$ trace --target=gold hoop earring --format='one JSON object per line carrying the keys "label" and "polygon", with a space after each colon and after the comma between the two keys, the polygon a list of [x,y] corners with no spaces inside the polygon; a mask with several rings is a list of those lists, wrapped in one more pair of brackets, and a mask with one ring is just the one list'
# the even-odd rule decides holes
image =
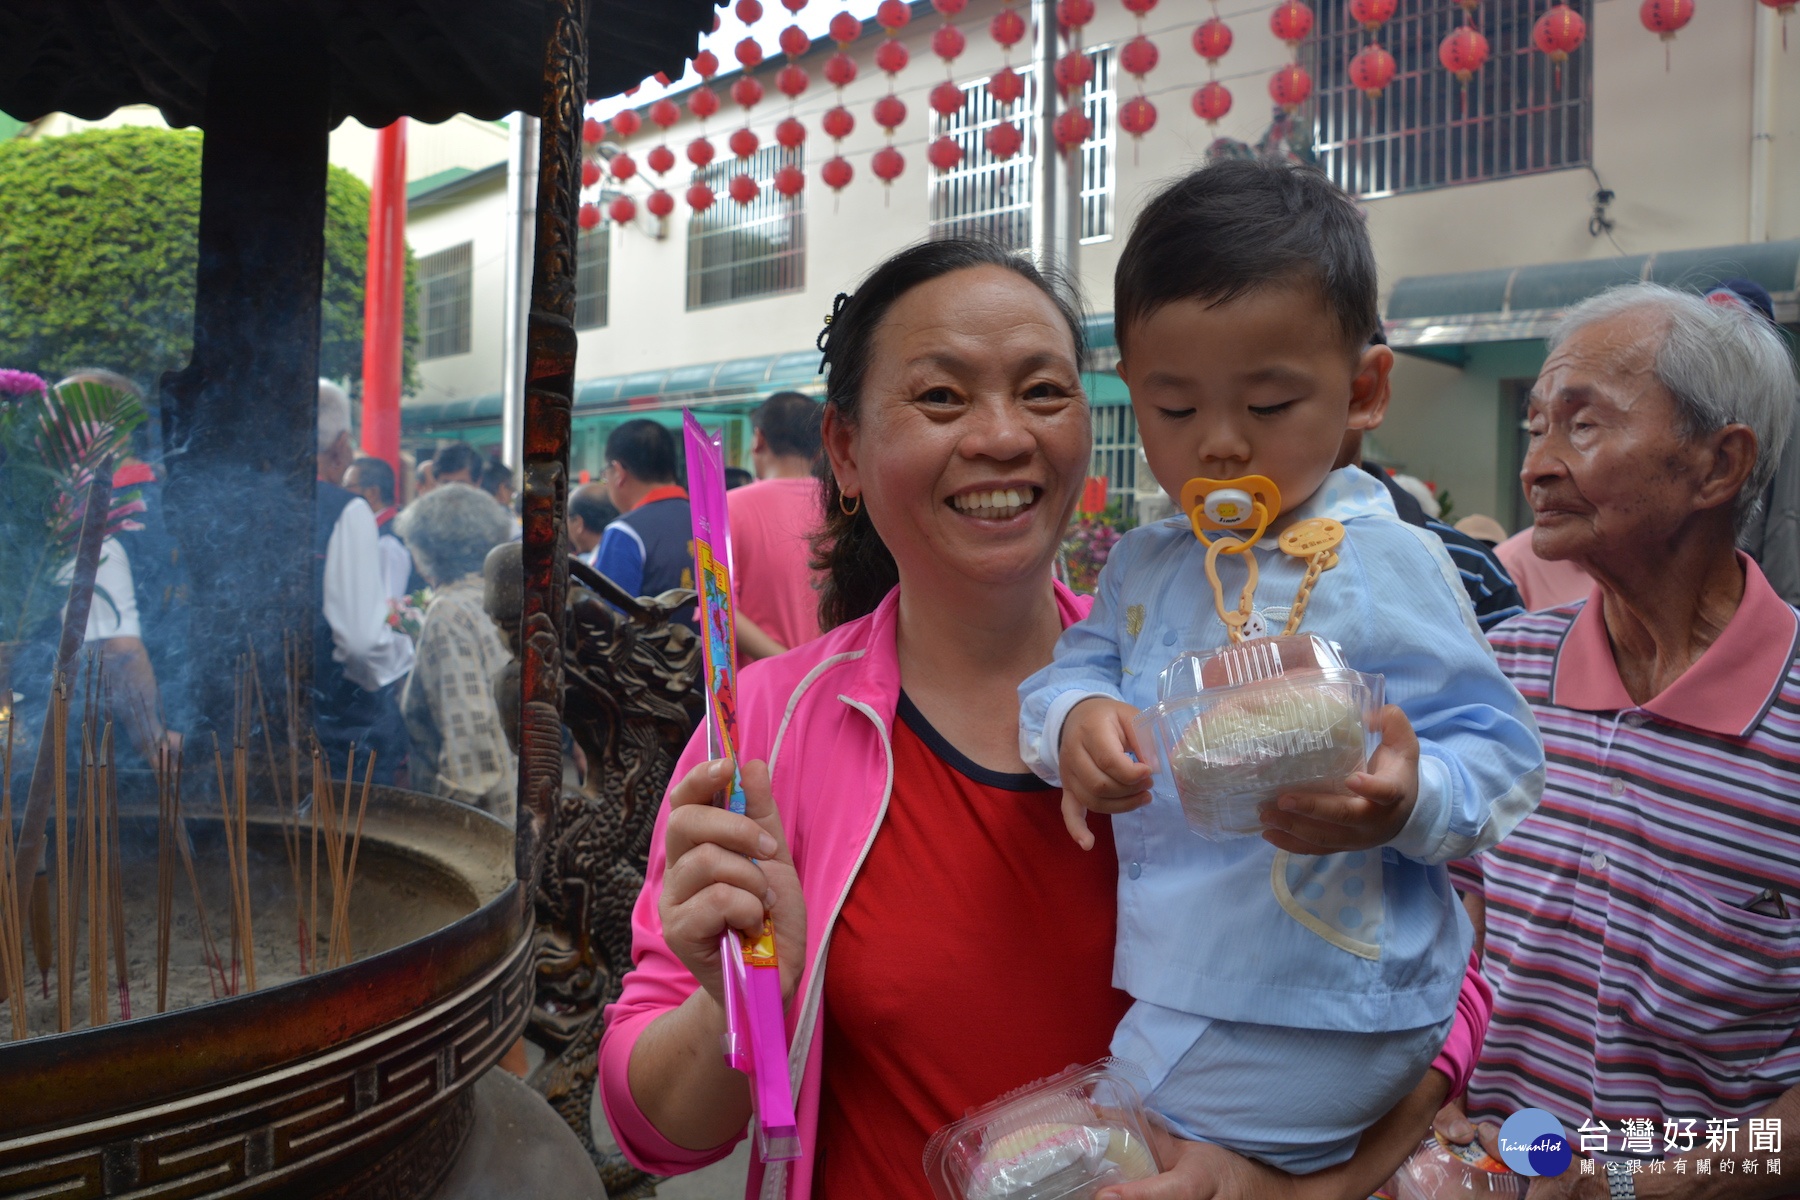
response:
{"label": "gold hoop earring", "polygon": [[861,511],[862,503],[860,495],[850,498],[855,501],[853,506],[846,506],[845,501],[845,496],[840,492],[838,503],[841,512],[848,517],[854,517]]}

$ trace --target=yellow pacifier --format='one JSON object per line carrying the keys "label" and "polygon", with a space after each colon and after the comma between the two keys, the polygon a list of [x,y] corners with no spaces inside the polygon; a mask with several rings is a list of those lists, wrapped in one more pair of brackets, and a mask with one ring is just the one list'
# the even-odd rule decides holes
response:
{"label": "yellow pacifier", "polygon": [[1262,476],[1250,476],[1226,480],[1191,478],[1183,487],[1180,500],[1198,539],[1210,549],[1213,543],[1206,530],[1234,534],[1235,544],[1229,540],[1222,548],[1223,553],[1241,553],[1255,544],[1279,514],[1281,503],[1279,490],[1272,480]]}

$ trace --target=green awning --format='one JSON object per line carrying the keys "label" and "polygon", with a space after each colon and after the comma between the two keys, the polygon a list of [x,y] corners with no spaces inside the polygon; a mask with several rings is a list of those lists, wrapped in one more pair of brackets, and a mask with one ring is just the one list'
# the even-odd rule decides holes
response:
{"label": "green awning", "polygon": [[[808,349],[767,356],[688,365],[578,381],[575,390],[574,416],[632,411],[636,412],[755,403],[777,391],[790,390],[818,396],[823,394],[824,377],[818,373],[820,352]],[[403,432],[421,437],[442,429],[488,424],[502,418],[501,394],[494,392],[471,399],[404,401],[401,409]],[[1108,370],[1092,372],[1083,377],[1092,403],[1102,405],[1129,403],[1129,398],[1116,374]],[[1095,348],[1104,350],[1114,345],[1112,314],[1087,318],[1088,337]]]}
{"label": "green awning", "polygon": [[1397,350],[1460,364],[1467,357],[1462,348],[1470,344],[1534,340],[1546,337],[1568,308],[1610,287],[1644,280],[1699,292],[1729,278],[1748,278],[1768,289],[1774,300],[1777,320],[1787,325],[1800,321],[1800,239],[1705,249],[1676,251],[1399,279],[1389,297],[1385,325],[1389,341]]}

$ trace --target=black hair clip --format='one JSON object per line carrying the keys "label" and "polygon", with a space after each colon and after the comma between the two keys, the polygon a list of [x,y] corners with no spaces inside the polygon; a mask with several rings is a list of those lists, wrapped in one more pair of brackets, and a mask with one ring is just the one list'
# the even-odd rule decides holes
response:
{"label": "black hair clip", "polygon": [[823,373],[829,359],[829,342],[833,323],[850,298],[849,294],[840,292],[834,299],[831,313],[825,319],[824,324],[815,341],[815,346],[821,353],[821,363],[816,373]]}

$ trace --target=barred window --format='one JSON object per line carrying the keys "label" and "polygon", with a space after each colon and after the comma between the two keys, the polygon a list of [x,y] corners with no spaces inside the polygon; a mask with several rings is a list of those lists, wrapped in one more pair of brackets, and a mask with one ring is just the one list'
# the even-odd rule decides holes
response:
{"label": "barred window", "polygon": [[1109,498],[1121,500],[1126,517],[1135,519],[1135,494],[1140,441],[1134,409],[1128,404],[1096,406],[1092,408],[1093,438],[1089,476],[1107,478]]}
{"label": "barred window", "polygon": [[472,242],[468,242],[417,259],[417,277],[423,316],[423,359],[467,353],[471,346],[472,267]]}
{"label": "barred window", "polygon": [[574,325],[577,330],[604,327],[608,322],[609,266],[611,230],[609,222],[603,222],[594,229],[581,231],[577,243],[576,300]]}
{"label": "barred window", "polygon": [[[773,187],[774,174],[786,164],[804,168],[803,150],[771,145],[758,150],[750,159],[716,162],[697,173],[696,179],[713,189],[718,200],[704,212],[695,214],[689,222],[687,309],[794,291],[804,288],[804,225],[803,194],[784,198]],[[728,196],[730,179],[741,173],[748,174],[759,184],[760,195],[748,205],[740,205]]]}
{"label": "barred window", "polygon": [[[985,78],[963,86],[965,101],[960,111],[948,118],[932,113],[933,137],[952,136],[963,150],[962,162],[949,172],[931,172],[929,220],[931,237],[976,236],[990,238],[1019,250],[1029,247],[1034,186],[1035,122],[1031,119],[1036,93],[1035,74],[1025,71],[1023,98],[1009,109],[993,99]],[[1110,46],[1088,52],[1095,71],[1084,90],[1084,110],[1094,129],[1082,148],[1082,242],[1102,240],[1112,236],[1116,187],[1116,122],[1115,59]],[[1022,147],[1011,159],[1000,160],[987,149],[986,134],[1009,117],[1008,112],[1024,137]]]}
{"label": "barred window", "polygon": [[[1345,191],[1367,198],[1588,165],[1591,161],[1593,21],[1589,12],[1589,42],[1558,67],[1532,48],[1531,33],[1538,10],[1524,0],[1491,0],[1475,9],[1473,20],[1491,44],[1491,59],[1465,86],[1439,64],[1436,51],[1443,38],[1465,19],[1460,9],[1424,0],[1401,0],[1395,17],[1373,36],[1365,34],[1343,5],[1317,5],[1318,24],[1314,148],[1321,166]],[[1368,99],[1348,81],[1348,61],[1370,40],[1385,46],[1397,61],[1397,76],[1378,99]]]}

